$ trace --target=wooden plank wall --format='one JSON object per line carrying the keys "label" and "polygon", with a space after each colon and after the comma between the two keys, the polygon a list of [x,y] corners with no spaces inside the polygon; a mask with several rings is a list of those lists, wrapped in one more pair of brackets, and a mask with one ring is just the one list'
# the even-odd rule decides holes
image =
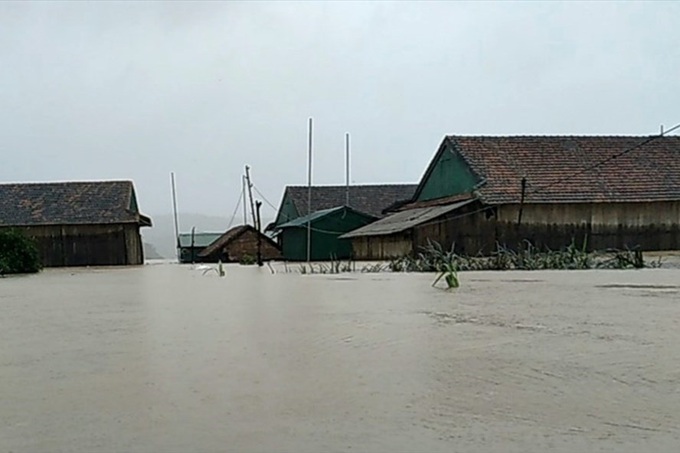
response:
{"label": "wooden plank wall", "polygon": [[657,202],[653,203],[601,204],[525,205],[522,215],[522,223],[518,229],[517,222],[519,205],[508,205],[478,212],[480,206],[472,205],[413,229],[411,237],[384,236],[355,238],[352,242],[356,259],[387,259],[399,255],[416,253],[428,244],[428,240],[438,242],[446,249],[454,248],[457,253],[471,255],[487,255],[495,251],[497,243],[510,248],[516,248],[523,245],[526,239],[539,248],[562,249],[573,241],[580,247],[587,238],[586,246],[588,250],[638,248],[647,251],[680,249],[680,202]]}
{"label": "wooden plank wall", "polygon": [[655,203],[555,205],[525,205],[521,225],[517,225],[519,206],[502,206],[493,211],[480,212],[469,216],[452,215],[415,229],[415,249],[426,245],[427,239],[435,240],[448,249],[454,244],[456,252],[471,255],[492,253],[497,243],[514,249],[527,240],[539,248],[561,249],[573,241],[581,246],[587,238],[586,246],[590,250],[637,248],[648,251],[661,250],[680,250],[680,203]]}
{"label": "wooden plank wall", "polygon": [[132,224],[114,224],[112,225],[66,225],[30,226],[18,228],[36,240],[44,267],[143,264],[143,251],[138,225]]}

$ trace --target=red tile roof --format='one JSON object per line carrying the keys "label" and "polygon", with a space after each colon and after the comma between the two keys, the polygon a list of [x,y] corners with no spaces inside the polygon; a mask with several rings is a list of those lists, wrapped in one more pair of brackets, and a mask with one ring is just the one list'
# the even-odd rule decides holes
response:
{"label": "red tile roof", "polygon": [[479,187],[479,193],[484,202],[491,204],[514,203],[520,202],[522,177],[526,177],[527,183],[525,203],[607,202],[634,202],[680,200],[680,136],[651,137],[637,136],[516,136],[512,137],[478,136],[449,136],[445,139],[455,148],[484,182]]}

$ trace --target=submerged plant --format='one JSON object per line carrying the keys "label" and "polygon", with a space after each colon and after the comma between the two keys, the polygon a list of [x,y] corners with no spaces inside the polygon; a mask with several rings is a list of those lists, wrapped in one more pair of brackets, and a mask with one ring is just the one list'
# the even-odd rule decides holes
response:
{"label": "submerged plant", "polygon": [[218,261],[218,265],[215,269],[215,267],[208,267],[204,269],[202,275],[204,275],[208,273],[209,272],[213,271],[217,273],[219,277],[223,277],[226,276],[226,272],[221,261]]}
{"label": "submerged plant", "polygon": [[432,284],[433,288],[443,277],[447,283],[448,289],[459,288],[460,284],[456,267],[450,264],[446,264],[441,272],[437,277]]}

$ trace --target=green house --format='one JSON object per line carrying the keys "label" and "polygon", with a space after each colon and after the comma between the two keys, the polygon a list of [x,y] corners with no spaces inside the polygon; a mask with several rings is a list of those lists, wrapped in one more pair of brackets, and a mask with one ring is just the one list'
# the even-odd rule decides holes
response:
{"label": "green house", "polygon": [[303,261],[307,259],[308,227],[311,231],[311,252],[310,257],[312,261],[322,261],[336,259],[347,259],[352,257],[351,241],[338,238],[343,234],[361,227],[375,221],[376,217],[355,210],[345,205],[333,208],[317,211],[305,216],[299,217],[289,222],[282,224],[277,227],[279,241],[284,259],[292,261]]}

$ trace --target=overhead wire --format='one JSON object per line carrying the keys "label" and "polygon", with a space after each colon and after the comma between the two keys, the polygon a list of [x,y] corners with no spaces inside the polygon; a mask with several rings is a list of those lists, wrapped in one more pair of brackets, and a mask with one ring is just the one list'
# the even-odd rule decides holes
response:
{"label": "overhead wire", "polygon": [[231,228],[232,225],[241,204],[243,195],[243,187],[242,185],[241,191],[239,195],[237,204],[232,215],[229,223],[227,229]]}
{"label": "overhead wire", "polygon": [[[644,146],[679,129],[680,129],[680,123],[671,128],[655,135],[650,136],[633,146],[593,164],[582,168],[571,174],[560,178],[550,183],[543,186],[531,188],[526,191],[535,194],[546,190],[565,181],[573,178],[603,165],[622,156],[639,149]],[[427,222],[427,225],[435,225],[452,221],[467,217],[494,209],[495,205],[487,205],[475,210],[459,214],[455,216],[432,222]],[[313,231],[329,234],[343,234],[348,233],[345,231],[333,231],[320,229],[312,227]],[[273,208],[279,210],[274,205],[270,203],[258,189],[254,187],[257,193]]]}
{"label": "overhead wire", "polygon": [[[558,179],[544,186],[533,188],[535,189],[530,192],[534,194],[538,193],[588,171],[592,170],[609,162],[633,151],[637,150],[653,141],[663,137],[680,128],[680,122],[673,127],[658,134],[650,136],[639,143],[618,153],[607,158],[585,167],[571,174]],[[454,216],[432,222],[427,222],[427,225],[436,225],[456,220],[494,209],[496,205],[487,205],[476,210],[467,212]]]}
{"label": "overhead wire", "polygon": [[265,202],[266,203],[276,211],[279,209],[271,203],[259,190],[254,184],[253,186],[252,186],[255,191]]}

